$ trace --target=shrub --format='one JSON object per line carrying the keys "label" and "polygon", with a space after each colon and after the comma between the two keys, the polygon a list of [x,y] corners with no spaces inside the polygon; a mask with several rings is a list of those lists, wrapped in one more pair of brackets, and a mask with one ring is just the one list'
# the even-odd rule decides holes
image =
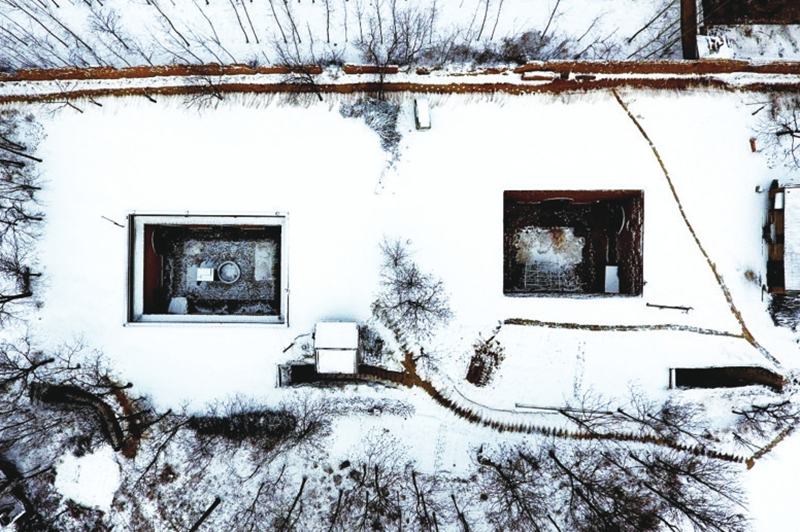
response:
{"label": "shrub", "polygon": [[262,410],[258,411],[234,413],[226,416],[204,416],[194,417],[189,420],[188,426],[202,436],[219,436],[232,441],[240,442],[250,438],[257,439],[266,439],[281,440],[293,433],[297,424],[296,418],[291,414],[282,410],[278,411]]}
{"label": "shrub", "polygon": [[346,118],[362,118],[367,125],[379,135],[382,149],[396,155],[402,135],[397,131],[397,124],[400,108],[399,104],[375,98],[364,98],[352,103],[342,103],[340,107],[340,114]]}

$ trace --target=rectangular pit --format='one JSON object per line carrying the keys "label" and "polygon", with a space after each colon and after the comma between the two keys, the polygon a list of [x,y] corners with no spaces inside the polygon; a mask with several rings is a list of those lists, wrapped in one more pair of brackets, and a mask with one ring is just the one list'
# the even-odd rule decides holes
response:
{"label": "rectangular pit", "polygon": [[181,322],[268,323],[282,324],[286,322],[286,299],[285,216],[216,216],[130,215],[130,235],[129,322]]}
{"label": "rectangular pit", "polygon": [[547,191],[504,191],[504,294],[514,296],[559,295],[586,296],[637,296],[643,294],[643,264],[642,243],[644,198],[641,190],[604,190],[566,191],[551,190]]}

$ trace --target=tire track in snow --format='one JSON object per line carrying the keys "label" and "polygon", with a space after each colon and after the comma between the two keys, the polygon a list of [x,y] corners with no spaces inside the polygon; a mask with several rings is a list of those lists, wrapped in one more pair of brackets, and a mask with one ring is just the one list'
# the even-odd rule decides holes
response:
{"label": "tire track in snow", "polygon": [[560,329],[583,330],[601,332],[607,331],[626,332],[671,331],[687,332],[706,335],[720,336],[744,339],[747,337],[743,334],[738,334],[730,332],[684,325],[670,324],[640,325],[609,325],[583,324],[564,322],[552,322],[528,319],[510,318],[503,321],[504,324],[509,325],[531,326],[549,328]]}

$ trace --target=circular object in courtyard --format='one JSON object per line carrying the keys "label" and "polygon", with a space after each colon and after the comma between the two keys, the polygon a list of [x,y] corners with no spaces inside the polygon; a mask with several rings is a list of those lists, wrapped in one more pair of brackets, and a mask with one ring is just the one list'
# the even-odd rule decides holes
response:
{"label": "circular object in courtyard", "polygon": [[232,284],[238,280],[240,276],[240,270],[239,266],[235,263],[231,261],[226,261],[219,265],[217,271],[219,279],[223,282],[228,284]]}

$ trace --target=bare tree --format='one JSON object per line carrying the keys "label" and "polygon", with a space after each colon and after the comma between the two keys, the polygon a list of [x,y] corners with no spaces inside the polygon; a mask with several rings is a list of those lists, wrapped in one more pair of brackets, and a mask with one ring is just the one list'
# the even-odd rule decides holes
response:
{"label": "bare tree", "polygon": [[310,54],[305,54],[305,49],[302,45],[295,31],[291,31],[291,41],[287,42],[275,39],[273,45],[277,58],[277,64],[288,68],[289,72],[283,81],[294,86],[302,87],[316,95],[320,102],[324,99],[318,85],[317,80],[319,69],[317,58]]}
{"label": "bare tree", "polygon": [[[208,41],[212,43],[228,57],[232,62],[236,63],[237,61],[235,57],[223,46],[221,39],[214,25],[197,0],[193,0],[195,5],[205,21],[206,21],[211,32],[211,35],[203,34],[203,38],[197,40],[200,44],[211,52]],[[219,60],[220,64],[224,64],[224,61]],[[198,33],[193,31],[193,34]],[[197,38],[195,34],[195,39]]]}
{"label": "bare tree", "polygon": [[598,443],[567,450],[552,447],[547,450],[549,475],[566,491],[563,495],[554,499],[566,501],[561,511],[564,529],[578,532],[598,530],[615,530],[632,532],[660,531],[663,523],[659,518],[662,507],[656,497],[641,488],[633,478],[626,474],[623,448],[604,448]]}
{"label": "bare tree", "polygon": [[800,411],[797,405],[788,398],[779,398],[773,401],[755,400],[745,406],[733,409],[733,413],[739,416],[736,427],[741,431],[753,434],[761,438],[770,437],[779,432],[800,423]]}
{"label": "bare tree", "polygon": [[795,168],[800,167],[800,96],[791,94],[775,94],[770,97],[765,110],[756,126],[756,134],[758,143],[766,153],[772,164],[785,163]]}
{"label": "bare tree", "polygon": [[630,391],[629,405],[616,409],[617,418],[621,421],[634,423],[640,435],[658,438],[674,445],[683,441],[690,445],[705,444],[707,441],[705,437],[708,433],[707,423],[697,406],[671,398],[664,403],[660,405],[647,398],[643,392],[633,386]]}
{"label": "bare tree", "polygon": [[248,504],[245,504],[240,511],[234,514],[231,524],[235,529],[244,532],[259,532],[269,530],[269,517],[268,504],[271,498],[271,494],[275,492],[278,487],[278,483],[283,479],[283,473],[282,471],[276,482],[271,482],[263,481],[259,483],[255,493],[249,500]]}
{"label": "bare tree", "polygon": [[37,183],[38,175],[34,165],[42,160],[32,154],[40,134],[38,126],[32,116],[26,116],[14,111],[0,112],[0,322],[14,315],[14,309],[19,302],[29,298],[33,295],[32,281],[39,275],[30,269],[36,262],[32,253],[44,216],[37,206],[36,193],[41,189]]}
{"label": "bare tree", "polygon": [[554,521],[550,515],[552,487],[542,462],[547,458],[542,455],[543,449],[530,449],[523,447],[512,449],[503,446],[497,453],[496,457],[484,454],[482,446],[477,453],[477,461],[482,467],[478,482],[477,505],[483,506],[487,521],[497,530],[527,531],[532,530],[552,530]]}
{"label": "bare tree", "polygon": [[390,66],[402,67],[411,65],[420,59],[431,45],[433,26],[432,21],[435,16],[434,8],[423,9],[409,6],[398,7],[397,0],[389,0],[389,20],[384,22],[381,11],[381,2],[376,3],[376,11],[367,18],[365,29],[354,43],[366,63],[377,67],[379,79],[378,98],[383,100],[385,77]]}
{"label": "bare tree", "polygon": [[734,478],[734,472],[731,465],[718,460],[670,449],[660,447],[638,452],[628,452],[630,467],[619,466],[628,476],[635,479],[638,488],[656,497],[663,509],[660,519],[670,529],[669,523],[683,522],[699,532],[735,532],[748,530],[747,520],[743,514],[745,508],[743,491]]}
{"label": "bare tree", "polygon": [[31,386],[40,379],[40,375],[48,372],[45,368],[55,362],[55,358],[35,349],[28,338],[23,338],[18,343],[6,342],[0,345],[0,387],[3,391],[0,409],[0,454],[7,455],[13,450],[30,446],[34,449],[44,444],[51,437],[49,432],[59,425],[55,419],[45,420],[30,401]]}
{"label": "bare tree", "polygon": [[452,316],[443,282],[432,274],[424,273],[410,257],[408,245],[399,239],[391,240],[385,239],[380,245],[383,258],[380,275],[380,289],[376,300],[373,304],[373,312],[378,319],[386,323],[390,328],[394,326],[420,340],[428,339],[437,328],[447,324]]}
{"label": "bare tree", "polygon": [[499,530],[533,530],[545,532],[612,530],[622,532],[672,531],[685,530],[686,525],[699,532],[730,532],[747,530],[741,490],[734,481],[734,471],[728,463],[663,447],[630,447],[622,442],[593,442],[586,444],[556,441],[548,445],[534,448],[526,444],[488,449],[482,448],[478,453],[480,495],[475,504],[483,507],[486,517]]}
{"label": "bare tree", "polygon": [[413,525],[413,529],[428,532],[438,531],[441,524],[452,522],[455,517],[448,500],[448,482],[439,474],[427,475],[417,472],[412,465],[406,468],[406,472],[402,486],[404,493],[401,497],[405,507],[403,511],[405,525]]}
{"label": "bare tree", "polygon": [[680,19],[681,15],[681,5],[679,0],[659,0],[652,3],[652,9],[638,30],[625,40],[627,45],[635,47],[626,59],[648,59],[671,58],[680,53],[682,35]]}
{"label": "bare tree", "polygon": [[188,108],[195,107],[199,109],[212,108],[217,104],[225,99],[223,93],[219,86],[223,76],[200,75],[191,78],[191,83],[195,90],[188,94],[184,98],[184,105]]}
{"label": "bare tree", "polygon": [[565,407],[557,409],[560,414],[574,423],[581,430],[593,434],[609,434],[620,427],[620,422],[612,410],[610,400],[590,388],[573,401],[567,401]]}
{"label": "bare tree", "polygon": [[403,518],[403,504],[401,498],[403,479],[410,464],[403,451],[390,436],[373,434],[361,443],[362,451],[354,462],[347,464],[348,471],[340,499],[332,510],[329,530],[365,531],[370,530],[387,530],[390,526],[394,528]]}
{"label": "bare tree", "polygon": [[285,83],[301,88],[305,92],[310,92],[316,95],[319,101],[323,100],[322,93],[319,88],[317,79],[324,66],[345,64],[342,57],[342,49],[332,46],[328,43],[324,44],[322,53],[315,52],[313,35],[309,26],[307,26],[308,38],[304,44],[296,25],[294,17],[290,4],[285,2],[282,5],[282,11],[289,23],[289,35],[283,30],[273,4],[271,4],[274,16],[282,37],[273,39],[272,46],[277,57],[276,64],[288,68],[289,72],[284,79]]}
{"label": "bare tree", "polygon": [[[102,10],[97,6],[89,5],[90,12],[89,19],[92,31],[98,36],[105,47],[111,54],[123,62],[125,66],[132,66],[131,62],[126,56],[134,51],[132,47],[128,45],[127,39],[121,26],[120,15],[114,10],[110,8]],[[108,42],[102,38],[105,37],[110,38]]]}
{"label": "bare tree", "polygon": [[638,388],[631,386],[627,404],[619,407],[612,406],[612,401],[590,389],[573,401],[568,401],[564,407],[554,409],[572,422],[581,430],[597,436],[612,437],[622,434],[632,434],[641,439],[660,442],[669,446],[706,446],[709,441],[709,429],[707,421],[697,406],[671,398],[663,403],[658,403],[650,399]]}
{"label": "bare tree", "polygon": [[[275,508],[276,515],[273,521],[273,529],[277,532],[291,532],[298,529],[304,508],[302,497],[308,478],[303,476],[298,487],[296,495],[292,498],[290,503],[286,505],[286,509],[279,507]],[[284,499],[287,503],[289,499]]]}

